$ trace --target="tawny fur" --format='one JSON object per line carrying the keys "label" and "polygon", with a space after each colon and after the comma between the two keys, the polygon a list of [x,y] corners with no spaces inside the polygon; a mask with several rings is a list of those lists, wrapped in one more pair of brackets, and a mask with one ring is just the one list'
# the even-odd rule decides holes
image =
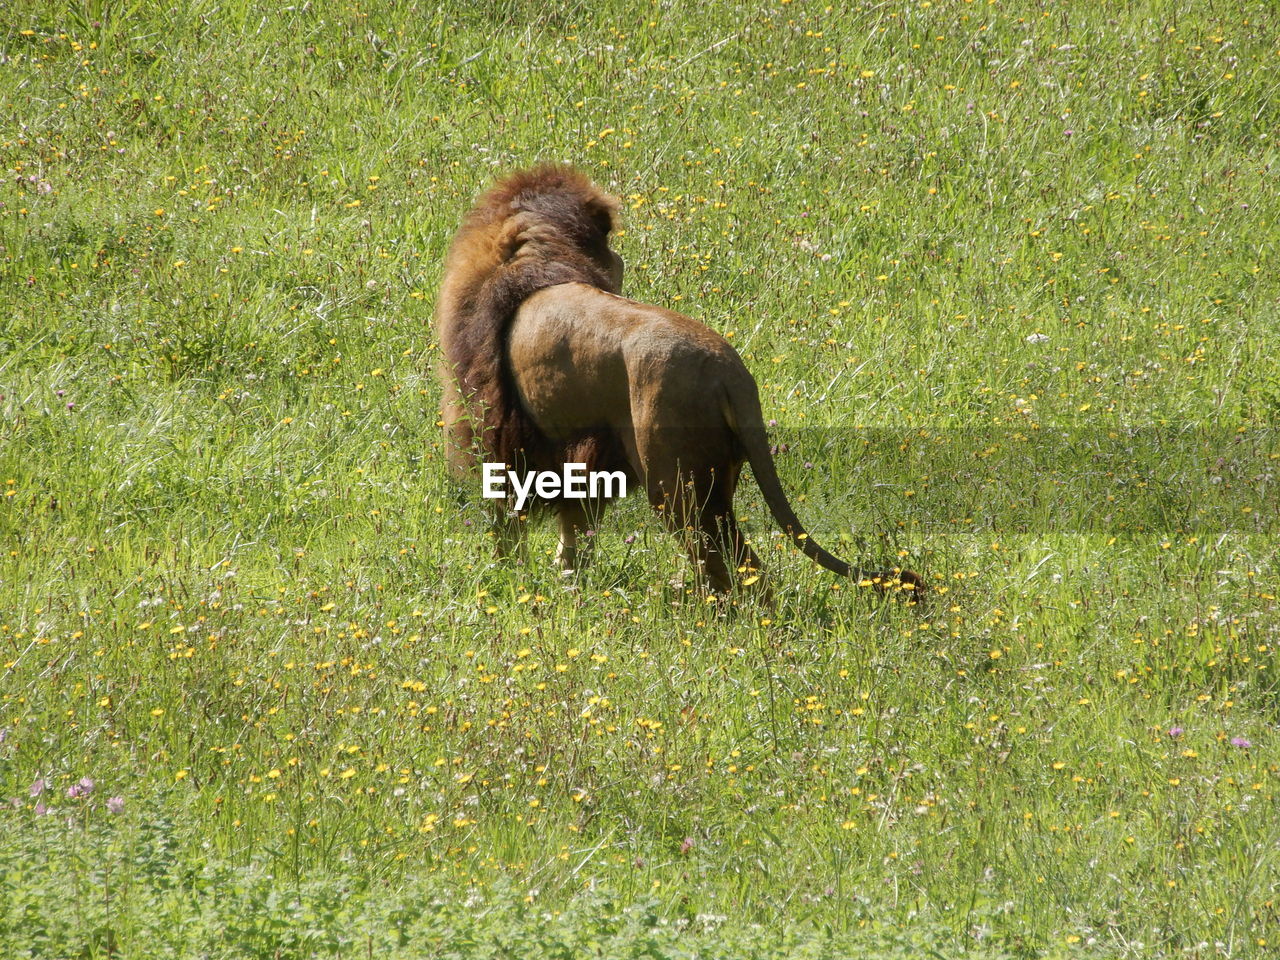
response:
{"label": "tawny fur", "polygon": [[[482,195],[465,220],[448,252],[435,323],[442,350],[443,410],[450,464],[459,475],[470,471],[481,459],[506,463],[518,469],[558,470],[566,462],[586,462],[589,469],[624,470],[673,530],[685,538],[692,559],[714,590],[729,590],[740,573],[758,571],[761,565],[737,526],[731,502],[743,463],[749,463],[774,518],[810,558],[838,574],[920,589],[922,580],[911,571],[855,570],[817,545],[804,531],[781,487],[769,450],[755,382],[731,344],[707,326],[673,311],[620,297],[622,262],[608,247],[608,236],[616,224],[617,203],[577,171],[555,165],[510,174]],[[602,504],[563,499],[550,503],[560,518],[562,566],[576,565],[576,535],[596,522]],[[505,536],[518,535],[519,524],[506,523]]]}

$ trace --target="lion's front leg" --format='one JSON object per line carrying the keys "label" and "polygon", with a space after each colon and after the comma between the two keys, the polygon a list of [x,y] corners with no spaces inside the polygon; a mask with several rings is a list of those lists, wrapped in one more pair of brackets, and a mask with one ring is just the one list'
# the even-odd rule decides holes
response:
{"label": "lion's front leg", "polygon": [[483,459],[473,427],[473,417],[464,400],[451,371],[442,365],[438,370],[443,386],[441,409],[441,421],[444,433],[446,460],[450,475],[457,481],[467,480]]}
{"label": "lion's front leg", "polygon": [[566,500],[557,505],[557,512],[559,527],[559,545],[557,551],[557,562],[562,571],[566,573],[578,569],[587,558],[589,543],[580,550],[578,541],[579,537],[594,531],[603,512],[603,504],[597,501],[579,500]]}
{"label": "lion's front leg", "polygon": [[517,554],[523,559],[524,533],[524,516],[510,509],[505,501],[492,501],[493,505],[489,509],[490,529],[495,541],[494,546],[495,559],[501,560]]}

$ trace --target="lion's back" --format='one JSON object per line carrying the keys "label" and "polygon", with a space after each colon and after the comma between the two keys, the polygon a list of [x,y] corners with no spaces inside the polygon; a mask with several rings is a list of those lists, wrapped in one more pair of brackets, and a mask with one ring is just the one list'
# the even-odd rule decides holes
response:
{"label": "lion's back", "polygon": [[636,417],[704,423],[718,422],[720,407],[713,401],[729,383],[753,382],[739,356],[722,336],[687,316],[656,306],[637,302],[581,284],[566,284],[539,291],[520,307],[508,343],[510,364],[525,407],[543,428],[560,435],[594,426],[624,427]]}

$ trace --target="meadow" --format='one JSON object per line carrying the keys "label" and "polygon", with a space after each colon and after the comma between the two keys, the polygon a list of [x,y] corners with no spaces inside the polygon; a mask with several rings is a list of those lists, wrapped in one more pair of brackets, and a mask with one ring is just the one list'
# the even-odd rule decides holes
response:
{"label": "meadow", "polygon": [[[194,0],[170,10],[145,2],[11,0],[0,14],[0,949],[4,957],[1268,957],[1280,946],[1277,548],[1280,284],[1280,18],[1270,2],[949,0],[723,3],[485,0],[469,4]],[[903,562],[931,581],[923,609],[833,578],[785,543],[748,479],[738,509],[774,580],[775,604],[700,596],[677,545],[639,502],[622,501],[605,516],[589,567],[566,579],[553,568],[553,524],[533,522],[527,560],[495,562],[475,485],[452,484],[445,474],[430,318],[444,250],[464,211],[493,176],[538,161],[573,162],[622,199],[626,294],[697,316],[732,340],[759,382],[784,484],[814,538],[837,554]]]}

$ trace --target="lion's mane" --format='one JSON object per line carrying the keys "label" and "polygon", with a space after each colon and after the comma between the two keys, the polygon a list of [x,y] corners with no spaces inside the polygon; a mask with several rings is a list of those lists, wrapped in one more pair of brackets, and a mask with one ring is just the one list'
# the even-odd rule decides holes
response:
{"label": "lion's mane", "polygon": [[464,220],[447,255],[435,320],[444,360],[457,385],[472,436],[479,439],[483,455],[522,469],[553,469],[565,462],[587,462],[591,469],[613,469],[626,466],[610,437],[589,435],[553,445],[529,418],[517,395],[505,347],[508,333],[520,303],[542,288],[569,282],[581,282],[615,293],[609,272],[608,235],[614,229],[618,202],[577,171],[564,166],[546,165],[508,175],[482,194]]}

